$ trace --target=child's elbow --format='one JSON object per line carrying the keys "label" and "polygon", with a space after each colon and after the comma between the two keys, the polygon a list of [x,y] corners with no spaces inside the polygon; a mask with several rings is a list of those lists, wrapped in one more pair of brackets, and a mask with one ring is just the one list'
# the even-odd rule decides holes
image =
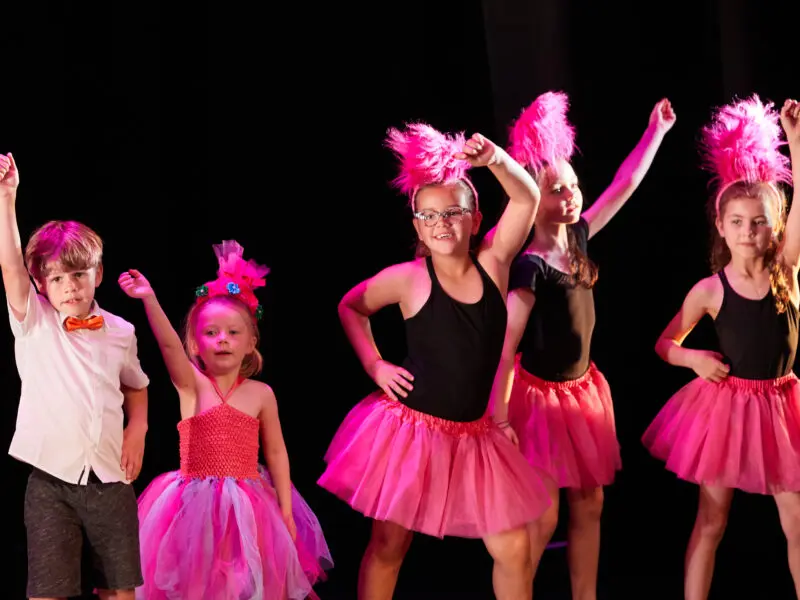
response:
{"label": "child's elbow", "polygon": [[338,304],[337,309],[339,317],[343,318],[346,313],[350,310],[349,304],[346,297],[343,297]]}
{"label": "child's elbow", "polygon": [[667,361],[667,354],[669,349],[672,345],[672,341],[668,339],[663,338],[659,338],[654,346],[654,350],[657,355],[663,360]]}

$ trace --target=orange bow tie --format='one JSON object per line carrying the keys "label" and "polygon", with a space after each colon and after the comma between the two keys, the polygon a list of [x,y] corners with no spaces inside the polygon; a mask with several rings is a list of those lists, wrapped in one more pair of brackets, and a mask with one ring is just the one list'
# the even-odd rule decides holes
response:
{"label": "orange bow tie", "polygon": [[64,325],[66,331],[70,332],[81,329],[97,330],[103,327],[104,322],[104,318],[98,315],[97,316],[93,316],[87,319],[80,319],[73,317],[69,317],[65,320]]}

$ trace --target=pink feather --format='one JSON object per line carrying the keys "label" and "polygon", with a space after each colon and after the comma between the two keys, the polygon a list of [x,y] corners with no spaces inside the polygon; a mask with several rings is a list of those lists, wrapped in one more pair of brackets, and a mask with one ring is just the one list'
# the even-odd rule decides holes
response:
{"label": "pink feather", "polygon": [[780,152],[780,147],[786,143],[781,141],[781,130],[778,113],[771,102],[763,104],[757,94],[748,99],[737,101],[721,108],[715,113],[711,123],[702,129],[701,148],[704,168],[712,172],[720,188],[732,182],[742,180],[750,183],[761,182],[792,182],[790,159]]}
{"label": "pink feather", "polygon": [[265,276],[269,274],[270,270],[267,266],[258,264],[252,259],[245,261],[243,257],[243,247],[234,240],[226,240],[219,244],[213,245],[213,249],[217,257],[219,265],[216,279],[205,284],[205,294],[197,297],[197,302],[202,303],[214,296],[229,296],[233,295],[246,304],[253,314],[258,318],[259,303],[254,291],[266,285]]}
{"label": "pink feather", "polygon": [[575,150],[575,130],[567,118],[569,103],[568,96],[562,92],[546,92],[538,97],[530,106],[523,110],[519,118],[512,126],[509,154],[519,163],[537,172],[548,164],[552,164],[559,159],[570,160]]}
{"label": "pink feather", "polygon": [[467,161],[455,158],[454,154],[462,151],[465,141],[464,133],[458,133],[450,137],[423,123],[406,124],[405,132],[392,127],[387,133],[386,144],[400,160],[400,174],[392,181],[402,192],[411,195],[422,186],[434,184],[447,184],[466,178],[466,173],[471,166]]}
{"label": "pink feather", "polygon": [[269,274],[270,269],[264,265],[260,265],[252,259],[245,261],[243,257],[243,247],[234,240],[226,240],[219,244],[214,244],[213,248],[219,263],[218,276],[221,280],[225,278],[252,289],[266,286],[265,276]]}

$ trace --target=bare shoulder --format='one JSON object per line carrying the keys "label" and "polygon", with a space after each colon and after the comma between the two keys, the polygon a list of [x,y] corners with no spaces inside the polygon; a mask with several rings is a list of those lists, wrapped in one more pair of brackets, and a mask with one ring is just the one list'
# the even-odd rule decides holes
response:
{"label": "bare shoulder", "polygon": [[427,280],[428,278],[428,274],[427,261],[425,257],[420,257],[402,264],[405,265],[406,276],[410,282],[416,281],[421,278]]}
{"label": "bare shoulder", "polygon": [[395,264],[385,268],[372,278],[379,279],[388,283],[390,282],[401,286],[412,282],[414,278],[426,270],[424,257],[413,260]]}
{"label": "bare shoulder", "polygon": [[365,295],[371,300],[375,300],[376,305],[380,306],[399,301],[421,271],[420,260],[415,260],[392,265],[383,269],[352,290],[358,295]]}
{"label": "bare shoulder", "polygon": [[247,383],[250,393],[255,395],[264,402],[276,402],[276,397],[272,387],[263,382],[251,379],[247,379]]}
{"label": "bare shoulder", "polygon": [[699,281],[691,288],[686,297],[684,305],[697,310],[704,310],[709,313],[712,317],[716,317],[722,303],[724,292],[721,281],[718,275],[714,274]]}
{"label": "bare shoulder", "polygon": [[403,314],[407,316],[416,312],[429,294],[430,286],[426,265],[424,258],[396,264],[386,268],[364,283],[363,288],[356,287],[353,292],[360,298],[360,306],[366,314],[371,314],[384,307],[393,304],[398,304]]}
{"label": "bare shoulder", "polygon": [[242,391],[247,393],[239,401],[240,404],[239,409],[257,418],[265,423],[271,420],[277,413],[277,400],[273,389],[265,383],[252,379],[248,379],[241,384]]}
{"label": "bare shoulder", "polygon": [[703,299],[710,299],[722,294],[723,290],[721,281],[718,275],[715,274],[699,280],[691,289],[689,293]]}

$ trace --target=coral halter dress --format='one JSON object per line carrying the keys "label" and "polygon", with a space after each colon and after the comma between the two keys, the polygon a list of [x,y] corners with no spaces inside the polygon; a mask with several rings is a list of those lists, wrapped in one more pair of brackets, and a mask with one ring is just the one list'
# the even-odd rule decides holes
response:
{"label": "coral halter dress", "polygon": [[260,421],[230,405],[226,402],[240,381],[224,397],[214,384],[222,402],[212,408],[182,421],[177,425],[180,437],[180,470],[163,474],[153,480],[139,499],[140,540],[144,585],[136,591],[137,599],[156,600],[206,598],[218,600],[300,600],[313,595],[312,587],[333,563],[319,523],[311,510],[296,490],[292,487],[292,510],[297,530],[296,542],[292,539],[282,517],[277,495],[267,470],[258,464]]}

